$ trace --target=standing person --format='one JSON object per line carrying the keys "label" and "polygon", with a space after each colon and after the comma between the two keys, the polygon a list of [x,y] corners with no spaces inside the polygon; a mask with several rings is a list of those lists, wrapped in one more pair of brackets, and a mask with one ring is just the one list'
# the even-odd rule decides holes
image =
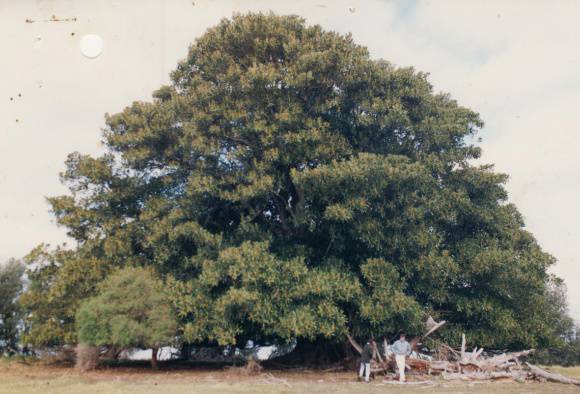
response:
{"label": "standing person", "polygon": [[372,358],[373,352],[373,347],[374,339],[369,339],[364,346],[361,355],[361,361],[359,373],[359,379],[362,379],[364,373],[365,382],[370,382],[370,363]]}
{"label": "standing person", "polygon": [[399,370],[399,382],[405,382],[405,362],[406,356],[411,355],[411,348],[410,344],[406,340],[405,333],[400,331],[399,335],[399,339],[392,346],[392,350],[395,354],[395,358],[397,366]]}

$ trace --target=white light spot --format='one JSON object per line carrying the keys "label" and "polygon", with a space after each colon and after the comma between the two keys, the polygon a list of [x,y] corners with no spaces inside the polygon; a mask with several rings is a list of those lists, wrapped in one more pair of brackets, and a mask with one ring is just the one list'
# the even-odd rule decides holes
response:
{"label": "white light spot", "polygon": [[89,34],[82,37],[80,41],[80,47],[81,53],[85,56],[89,58],[95,58],[99,56],[102,52],[103,48],[103,41],[101,37],[97,35],[93,34]]}

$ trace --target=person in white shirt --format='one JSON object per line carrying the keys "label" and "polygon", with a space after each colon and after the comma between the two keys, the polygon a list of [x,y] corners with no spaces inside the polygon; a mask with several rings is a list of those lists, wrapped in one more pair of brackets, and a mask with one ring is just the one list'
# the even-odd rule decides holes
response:
{"label": "person in white shirt", "polygon": [[405,362],[406,356],[410,355],[412,350],[410,344],[406,340],[405,333],[401,332],[399,335],[399,339],[393,344],[391,348],[395,355],[395,359],[397,367],[399,371],[399,382],[405,382]]}

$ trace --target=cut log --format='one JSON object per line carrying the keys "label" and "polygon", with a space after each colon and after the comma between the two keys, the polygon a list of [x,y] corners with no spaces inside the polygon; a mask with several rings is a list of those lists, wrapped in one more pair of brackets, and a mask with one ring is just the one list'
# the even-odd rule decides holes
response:
{"label": "cut log", "polygon": [[477,372],[482,371],[481,365],[479,363],[475,362],[468,361],[466,362],[461,362],[459,363],[461,367],[459,372],[468,373],[473,373]]}
{"label": "cut log", "polygon": [[570,378],[564,376],[553,372],[549,372],[542,369],[538,367],[526,362],[525,364],[527,365],[531,372],[533,374],[538,377],[549,381],[568,384],[572,384],[580,386],[580,381]]}
{"label": "cut log", "polygon": [[430,367],[430,362],[426,360],[424,360],[413,358],[407,358],[406,361],[406,366],[411,370],[422,373],[426,373],[429,371]]}
{"label": "cut log", "polygon": [[465,356],[466,342],[466,338],[464,333],[462,333],[462,340],[460,354],[461,360],[465,360]]}

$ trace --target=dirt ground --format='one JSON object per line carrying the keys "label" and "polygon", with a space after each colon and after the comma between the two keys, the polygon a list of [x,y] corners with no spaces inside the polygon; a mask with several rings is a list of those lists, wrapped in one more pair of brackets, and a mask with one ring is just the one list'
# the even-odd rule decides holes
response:
{"label": "dirt ground", "polygon": [[[409,376],[410,384],[404,385],[385,381],[380,377],[369,384],[357,382],[355,373],[335,373],[306,370],[265,370],[256,375],[249,376],[239,369],[198,367],[163,367],[157,372],[142,366],[128,367],[110,367],[87,373],[78,373],[73,368],[45,366],[39,363],[25,364],[13,361],[0,361],[0,393],[18,394],[23,393],[63,393],[67,394],[98,393],[256,393],[331,393],[335,394],[350,393],[471,393],[580,393],[580,387],[558,384],[528,382],[524,383],[504,382],[450,382],[434,377],[429,384],[418,384],[426,378]],[[580,367],[573,368],[553,368],[553,370],[571,377],[580,378]]]}

